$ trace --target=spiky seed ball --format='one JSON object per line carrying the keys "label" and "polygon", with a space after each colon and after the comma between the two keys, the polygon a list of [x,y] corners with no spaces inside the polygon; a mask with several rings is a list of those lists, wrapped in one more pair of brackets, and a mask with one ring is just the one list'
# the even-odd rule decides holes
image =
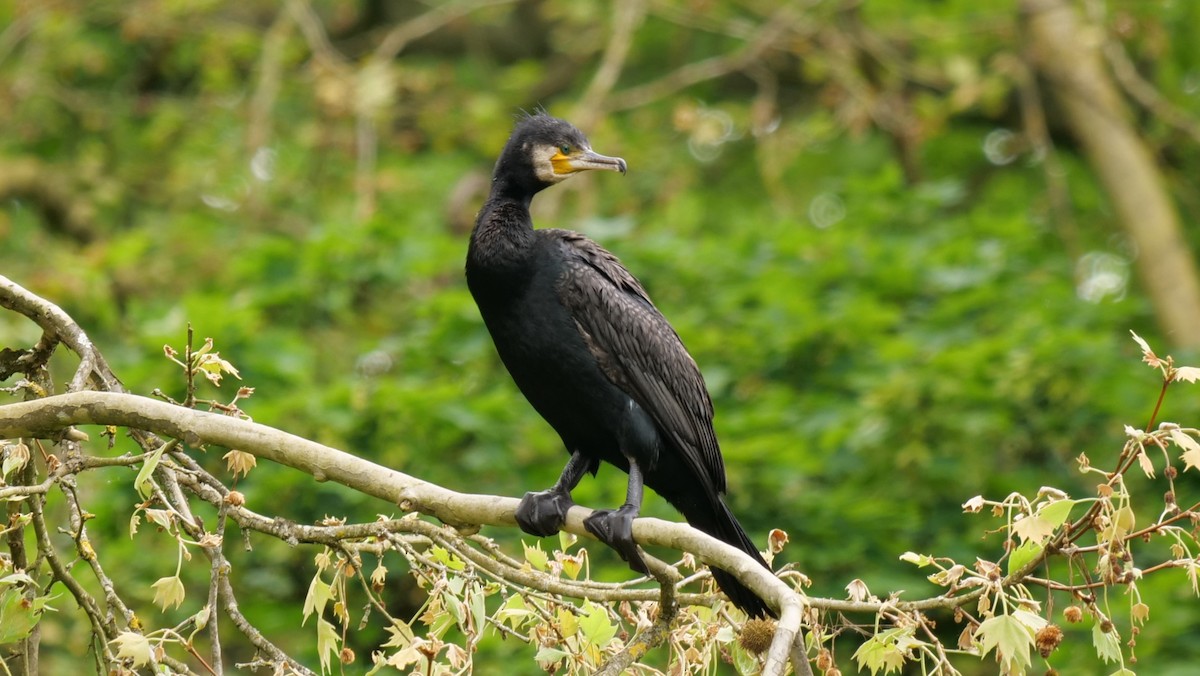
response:
{"label": "spiky seed ball", "polygon": [[827,672],[833,665],[833,661],[832,656],[829,650],[825,648],[821,648],[818,653],[815,663],[817,669],[823,672]]}
{"label": "spiky seed ball", "polygon": [[1043,658],[1047,658],[1061,643],[1063,639],[1063,631],[1056,625],[1052,624],[1048,624],[1036,633],[1035,638],[1035,643],[1039,652]]}
{"label": "spiky seed ball", "polygon": [[1071,605],[1064,609],[1063,614],[1067,622],[1072,624],[1080,622],[1083,616],[1083,610],[1078,606]]}
{"label": "spiky seed ball", "polygon": [[738,640],[740,645],[749,652],[756,655],[766,652],[770,646],[775,632],[776,624],[774,620],[756,618],[748,620],[743,624]]}

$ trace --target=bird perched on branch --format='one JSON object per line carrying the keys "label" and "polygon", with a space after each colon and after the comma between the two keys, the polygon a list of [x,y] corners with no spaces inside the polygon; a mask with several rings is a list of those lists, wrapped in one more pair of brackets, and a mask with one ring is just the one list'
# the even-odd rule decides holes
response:
{"label": "bird perched on branch", "polygon": [[[629,473],[626,502],[617,509],[595,511],[584,523],[589,532],[617,551],[635,572],[648,572],[632,536],[632,521],[639,513],[645,484],[675,506],[694,527],[740,549],[768,567],[722,498],[727,488],[723,461],[712,424],[713,407],[698,367],[669,323],[653,304],[644,289],[615,256],[581,234],[559,229],[534,229],[528,207],[539,191],[589,169],[626,172],[625,160],[594,153],[583,133],[567,122],[539,112],[518,121],[496,164],[489,196],[478,215],[471,237],[466,266],[467,282],[501,358],[523,395],[561,437],[571,456],[553,488],[524,495],[515,517],[525,532],[544,537],[559,531],[572,504],[571,493],[586,472],[595,474],[603,460]],[[713,569],[714,578],[733,603],[753,617],[772,614],[764,601],[726,572]]]}

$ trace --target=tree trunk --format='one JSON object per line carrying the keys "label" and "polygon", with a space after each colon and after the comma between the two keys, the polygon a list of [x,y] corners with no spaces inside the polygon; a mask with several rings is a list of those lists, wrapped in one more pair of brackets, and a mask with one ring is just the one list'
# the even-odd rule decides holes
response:
{"label": "tree trunk", "polygon": [[1020,0],[1030,57],[1062,108],[1068,127],[1082,146],[1110,200],[1122,227],[1138,248],[1135,266],[1141,286],[1150,298],[1160,327],[1169,341],[1179,347],[1200,347],[1200,279],[1175,209],[1150,150],[1136,132],[1123,101],[1102,63],[1099,32],[1080,22],[1076,9],[1066,0]]}

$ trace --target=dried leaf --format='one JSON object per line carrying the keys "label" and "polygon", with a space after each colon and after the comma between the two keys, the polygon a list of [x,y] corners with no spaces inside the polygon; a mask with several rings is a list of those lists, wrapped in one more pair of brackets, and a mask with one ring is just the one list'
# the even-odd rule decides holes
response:
{"label": "dried leaf", "polygon": [[239,474],[243,476],[247,476],[250,470],[256,467],[257,461],[256,457],[252,454],[238,450],[229,450],[223,457],[227,464],[227,470],[231,472],[234,478],[237,478]]}
{"label": "dried leaf", "polygon": [[846,585],[846,589],[849,599],[857,602],[861,602],[870,599],[871,595],[867,586],[861,579],[856,578]]}

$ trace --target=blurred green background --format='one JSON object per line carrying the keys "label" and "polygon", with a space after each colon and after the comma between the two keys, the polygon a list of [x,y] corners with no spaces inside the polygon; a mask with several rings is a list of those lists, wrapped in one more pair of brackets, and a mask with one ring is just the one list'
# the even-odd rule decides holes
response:
{"label": "blurred green background", "polygon": [[[1053,166],[1025,131],[1021,95],[1022,38],[1016,1],[804,2],[657,0],[646,2],[454,2],[204,0],[18,1],[0,3],[0,271],[72,313],[132,391],[182,394],[182,378],[161,354],[164,343],[181,349],[188,321],[258,390],[244,406],[255,420],[331,445],[454,489],[514,496],[552,484],[566,457],[557,438],[524,401],[499,362],[462,278],[467,237],[495,159],[519,110],[540,105],[585,127],[597,151],[626,158],[630,174],[580,177],[537,198],[534,223],[583,231],[620,256],[679,332],[707,378],[728,470],[731,506],[756,539],[783,528],[793,542],[782,556],[813,578],[812,595],[841,597],[850,578],[915,599],[933,588],[897,555],[907,550],[958,557],[998,556],[997,521],[960,513],[964,500],[1053,485],[1086,497],[1074,458],[1084,451],[1099,465],[1120,452],[1123,425],[1144,426],[1160,387],[1128,336],[1132,328],[1163,353],[1171,346],[1133,275],[1139,260],[1091,169],[1046,99]],[[1166,0],[1073,3],[1094,16],[1168,103],[1195,119],[1200,111],[1200,3]],[[268,637],[311,659],[310,628],[298,628],[314,552],[254,538],[255,552],[233,555],[243,604]],[[86,487],[104,558],[136,599],[175,563],[172,543],[124,530],[136,495],[118,478]],[[1200,609],[1181,571],[1143,582],[1153,612],[1137,648],[1145,673],[1183,673],[1199,656]],[[261,466],[239,485],[252,509],[306,523],[331,514],[367,521],[394,508],[279,467]],[[1135,126],[1154,152],[1185,223],[1197,221],[1200,147],[1153,111],[1135,108]],[[1054,664],[1063,673],[1100,673],[1086,628],[1072,628]],[[610,468],[575,493],[582,504],[610,507],[623,496],[624,478]],[[476,660],[533,672],[532,649],[489,642]],[[28,347],[38,330],[8,314],[0,316],[0,346]],[[1195,393],[1177,389],[1160,419],[1197,423]],[[42,642],[63,664],[83,659],[81,637],[68,632]],[[593,547],[596,563],[622,576],[617,557]],[[676,518],[652,496],[644,514]],[[907,120],[906,135],[887,123],[889,111]],[[365,655],[377,633],[355,645]],[[946,617],[948,642],[960,630]]]}

